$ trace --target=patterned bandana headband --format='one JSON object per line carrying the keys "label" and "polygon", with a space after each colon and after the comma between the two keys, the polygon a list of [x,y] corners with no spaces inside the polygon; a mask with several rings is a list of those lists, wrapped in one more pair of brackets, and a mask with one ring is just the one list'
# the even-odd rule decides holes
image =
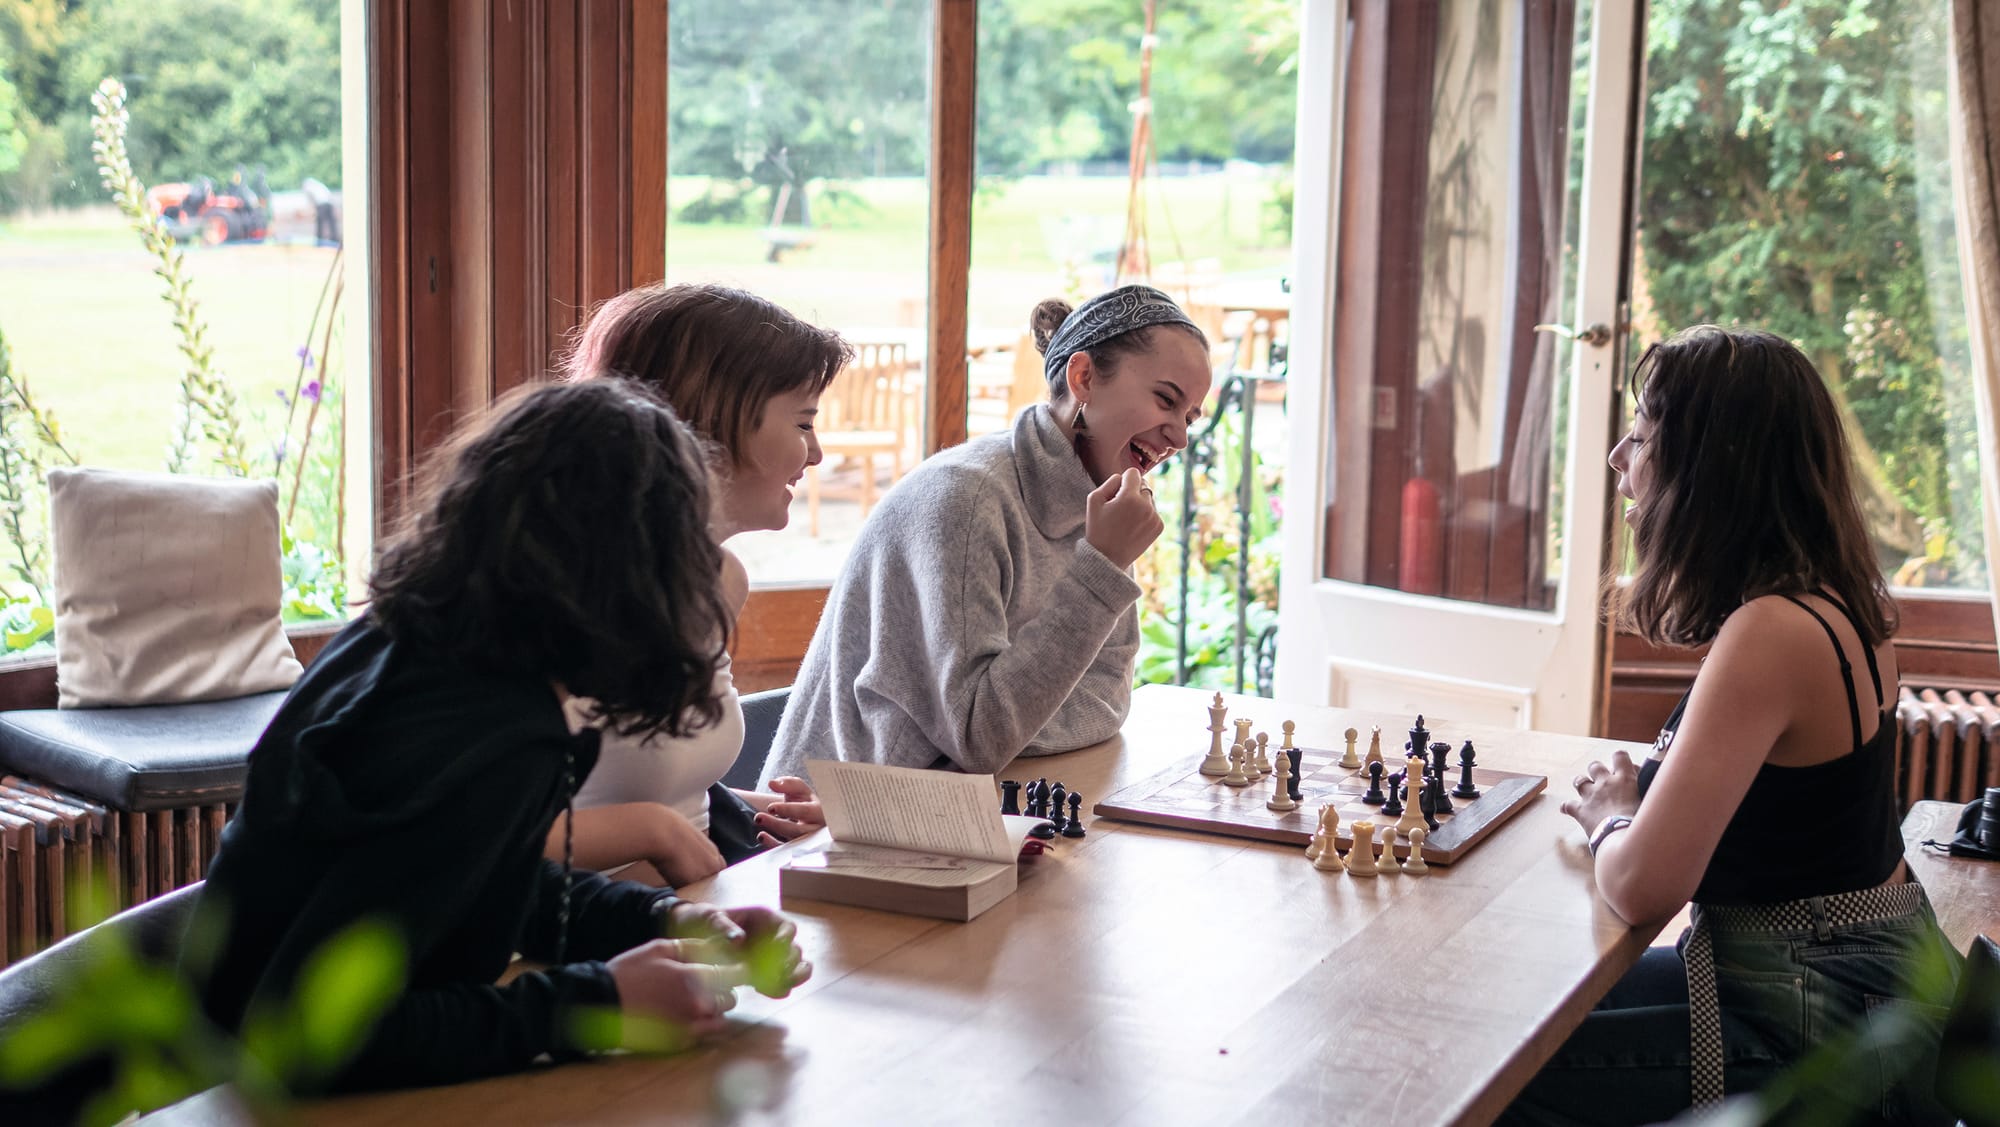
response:
{"label": "patterned bandana headband", "polygon": [[1198,329],[1181,308],[1165,293],[1150,286],[1135,284],[1114,289],[1091,299],[1070,313],[1052,337],[1045,355],[1045,378],[1052,390],[1063,377],[1070,357],[1126,333],[1160,324],[1179,324]]}

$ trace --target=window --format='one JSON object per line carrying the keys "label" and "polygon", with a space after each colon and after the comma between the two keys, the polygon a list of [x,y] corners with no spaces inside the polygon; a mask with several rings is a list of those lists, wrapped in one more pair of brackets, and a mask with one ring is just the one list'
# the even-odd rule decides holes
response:
{"label": "window", "polygon": [[1684,325],[1705,322],[1752,324],[1789,337],[1803,348],[1844,404],[1861,473],[1862,503],[1885,572],[1898,587],[1987,589],[1979,500],[1979,462],[1962,287],[1957,257],[1946,130],[1949,2],[1759,0],[1722,9],[1689,0],[1654,0],[1647,17],[1648,64],[1632,316],[1636,349]]}
{"label": "window", "polygon": [[7,653],[48,648],[46,498],[38,470],[60,464],[275,478],[285,527],[285,617],[292,622],[339,618],[369,555],[373,482],[368,453],[368,351],[359,332],[366,293],[356,209],[343,207],[363,117],[343,112],[360,53],[362,5],[283,0],[105,0],[88,6],[25,2],[0,11],[0,331],[7,341],[5,488],[22,498],[4,528]]}

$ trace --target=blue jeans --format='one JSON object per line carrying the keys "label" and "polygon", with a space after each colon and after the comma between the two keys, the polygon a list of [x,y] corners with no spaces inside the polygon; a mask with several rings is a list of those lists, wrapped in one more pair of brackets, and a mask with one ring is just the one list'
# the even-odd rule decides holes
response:
{"label": "blue jeans", "polygon": [[[1912,1001],[1921,966],[1939,960],[1955,974],[1960,957],[1942,934],[1927,902],[1918,914],[1818,932],[1714,932],[1716,979],[1723,1029],[1725,1089],[1731,1095],[1761,1090],[1811,1049],[1852,1031],[1863,1035],[1840,1070],[1840,1084],[1816,1088],[1809,1096],[1831,1102],[1830,1113],[1862,1121],[1901,1123],[1952,1122],[1931,1100],[1930,1087],[1944,1008]],[[1504,1124],[1575,1125],[1650,1124],[1673,1118],[1691,1107],[1689,1011],[1684,932],[1675,948],[1650,948],[1632,970],[1618,982],[1498,1121]],[[1891,1036],[1913,1022],[1918,1035]]]}

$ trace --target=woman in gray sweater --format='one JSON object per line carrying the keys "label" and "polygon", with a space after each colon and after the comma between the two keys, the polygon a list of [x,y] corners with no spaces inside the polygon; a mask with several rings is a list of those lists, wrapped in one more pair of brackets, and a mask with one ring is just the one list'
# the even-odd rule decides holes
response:
{"label": "woman in gray sweater", "polygon": [[925,460],[887,495],[864,526],[823,613],[763,772],[764,779],[802,773],[807,760],[832,758],[915,767],[952,766],[973,773],[998,772],[1018,755],[1069,751],[1112,737],[1128,713],[1138,638],[1132,565],[1164,528],[1142,476],[1184,446],[1212,382],[1205,336],[1170,298],[1152,287],[1129,285],[1098,296],[1072,312],[1063,301],[1042,302],[1031,322],[1050,386],[1050,402],[1023,410],[1009,431],[976,439]]}

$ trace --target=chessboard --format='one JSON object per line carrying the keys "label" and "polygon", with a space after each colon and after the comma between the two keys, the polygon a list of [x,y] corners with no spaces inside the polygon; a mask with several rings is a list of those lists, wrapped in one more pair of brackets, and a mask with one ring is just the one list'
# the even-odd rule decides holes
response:
{"label": "chessboard", "polygon": [[[1283,813],[1266,809],[1274,787],[1268,777],[1237,788],[1199,771],[1200,756],[1124,788],[1092,807],[1096,815],[1112,819],[1304,846],[1311,842],[1323,805],[1332,804],[1338,813],[1337,845],[1345,853],[1352,847],[1351,825],[1366,818],[1379,827],[1397,820],[1383,815],[1382,807],[1361,801],[1369,782],[1364,770],[1340,768],[1341,752],[1302,747],[1298,808]],[[1515,773],[1474,765],[1471,778],[1481,792],[1475,799],[1453,798],[1453,811],[1438,816],[1439,829],[1426,835],[1422,856],[1427,864],[1450,865],[1547,787],[1547,776]],[[1411,843],[1401,836],[1393,836],[1396,857],[1407,857]],[[1461,771],[1453,766],[1448,775],[1456,783]]]}

